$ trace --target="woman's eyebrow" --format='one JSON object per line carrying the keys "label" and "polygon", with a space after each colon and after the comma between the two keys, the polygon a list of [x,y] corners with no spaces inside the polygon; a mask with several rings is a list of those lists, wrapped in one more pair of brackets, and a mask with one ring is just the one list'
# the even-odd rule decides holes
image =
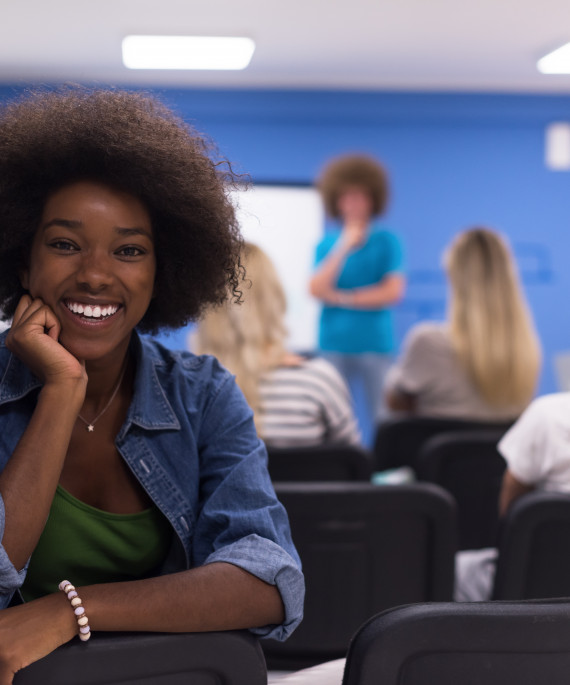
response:
{"label": "woman's eyebrow", "polygon": [[[58,226],[75,230],[84,227],[83,221],[58,218],[55,218],[48,221],[40,227],[43,231],[52,226]],[[152,238],[152,232],[143,227],[116,227],[115,230],[120,236],[141,235]]]}
{"label": "woman's eyebrow", "polygon": [[116,227],[116,232],[123,236],[136,235],[142,235],[147,237],[152,238],[152,234],[148,229],[141,227]]}
{"label": "woman's eyebrow", "polygon": [[72,229],[77,229],[82,227],[83,223],[78,220],[71,220],[59,218],[55,218],[48,221],[40,227],[44,230],[52,226],[59,226]]}

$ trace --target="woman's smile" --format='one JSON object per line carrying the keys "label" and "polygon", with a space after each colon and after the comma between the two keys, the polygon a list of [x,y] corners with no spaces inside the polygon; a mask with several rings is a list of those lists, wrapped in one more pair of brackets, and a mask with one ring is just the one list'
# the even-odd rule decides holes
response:
{"label": "woman's smile", "polygon": [[68,300],[63,300],[63,306],[64,316],[78,326],[96,327],[100,328],[113,323],[112,321],[121,309],[121,306],[116,304],[96,303],[95,302],[88,304],[83,302]]}
{"label": "woman's smile", "polygon": [[66,301],[65,304],[70,311],[85,318],[104,319],[114,315],[118,311],[119,307],[118,305],[110,304],[103,304],[89,303],[85,304],[78,302]]}

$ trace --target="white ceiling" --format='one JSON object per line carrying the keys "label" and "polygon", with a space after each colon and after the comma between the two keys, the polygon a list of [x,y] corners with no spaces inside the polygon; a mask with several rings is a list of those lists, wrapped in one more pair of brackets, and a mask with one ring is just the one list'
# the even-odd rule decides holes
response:
{"label": "white ceiling", "polygon": [[[535,69],[538,57],[570,40],[570,0],[314,0],[92,0],[0,0],[0,82],[9,83],[21,81],[72,81],[159,86],[253,87],[524,91],[570,92],[570,76],[544,76]],[[130,71],[121,65],[121,37],[131,33],[214,35],[239,35],[252,37],[258,45],[249,68],[241,72]]]}

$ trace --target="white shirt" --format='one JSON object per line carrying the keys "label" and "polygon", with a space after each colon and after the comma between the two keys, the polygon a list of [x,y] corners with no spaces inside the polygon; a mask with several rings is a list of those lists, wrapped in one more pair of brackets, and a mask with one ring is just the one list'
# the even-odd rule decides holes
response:
{"label": "white shirt", "polygon": [[539,397],[531,403],[512,428],[507,432],[498,445],[498,449],[505,459],[512,474],[517,480],[526,485],[531,485],[541,490],[561,492],[570,492],[570,393],[557,393]]}

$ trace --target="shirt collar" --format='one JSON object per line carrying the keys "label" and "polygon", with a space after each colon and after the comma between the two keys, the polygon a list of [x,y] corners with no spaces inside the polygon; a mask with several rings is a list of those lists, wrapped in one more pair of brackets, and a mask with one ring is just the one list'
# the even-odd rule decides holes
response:
{"label": "shirt collar", "polygon": [[131,350],[136,360],[136,369],[134,393],[132,402],[124,425],[119,435],[122,436],[128,429],[131,422],[147,430],[173,429],[180,430],[180,423],[168,399],[164,386],[159,378],[169,374],[167,362],[161,358],[150,341],[144,340],[134,330],[131,342]]}

